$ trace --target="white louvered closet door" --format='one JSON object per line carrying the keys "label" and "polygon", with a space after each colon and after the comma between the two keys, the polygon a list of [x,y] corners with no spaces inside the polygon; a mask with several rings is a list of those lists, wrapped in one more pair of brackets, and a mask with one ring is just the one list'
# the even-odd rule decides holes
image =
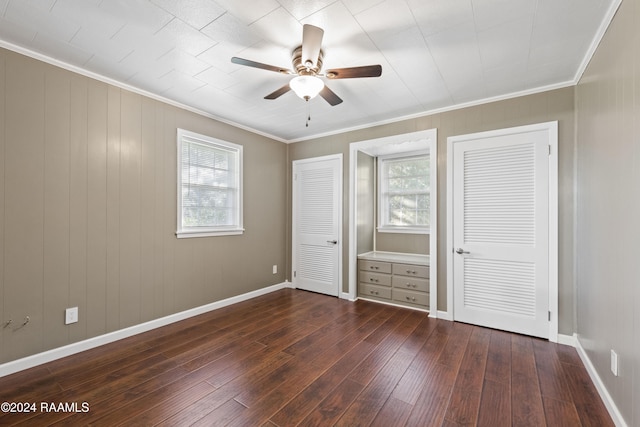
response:
{"label": "white louvered closet door", "polygon": [[293,283],[296,288],[337,296],[339,294],[341,249],[340,238],[340,227],[342,208],[342,157],[331,156],[294,162],[293,167],[294,182],[293,189]]}
{"label": "white louvered closet door", "polygon": [[548,135],[545,130],[525,133],[497,136],[455,143],[453,151],[453,228],[454,320],[545,338],[549,336],[548,312],[549,308],[549,244],[548,229],[549,178]]}

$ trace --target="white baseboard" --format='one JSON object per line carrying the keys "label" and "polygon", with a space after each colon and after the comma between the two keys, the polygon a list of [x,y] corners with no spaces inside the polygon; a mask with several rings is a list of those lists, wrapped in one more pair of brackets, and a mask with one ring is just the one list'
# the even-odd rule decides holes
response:
{"label": "white baseboard", "polygon": [[558,339],[557,343],[560,344],[567,345],[576,348],[577,336],[575,333],[571,335],[558,334]]}
{"label": "white baseboard", "polygon": [[46,363],[122,339],[202,314],[263,295],[285,288],[291,288],[291,283],[287,281],[261,289],[208,304],[119,330],[54,349],[5,363],[0,365],[0,377],[8,375]]}
{"label": "white baseboard", "polygon": [[453,317],[451,316],[449,312],[445,311],[439,311],[441,310],[437,311],[437,318],[444,320],[453,321]]}
{"label": "white baseboard", "polygon": [[576,334],[575,341],[575,346],[580,357],[587,371],[607,409],[615,425],[619,427],[628,427],[623,417],[596,370],[586,352],[582,346],[579,338]]}

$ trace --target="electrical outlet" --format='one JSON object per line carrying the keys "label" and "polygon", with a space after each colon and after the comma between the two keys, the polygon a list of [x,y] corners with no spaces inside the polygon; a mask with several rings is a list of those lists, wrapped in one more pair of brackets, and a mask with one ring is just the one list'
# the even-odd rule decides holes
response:
{"label": "electrical outlet", "polygon": [[65,310],[65,323],[66,325],[78,322],[78,307],[72,307],[74,308],[69,308]]}
{"label": "electrical outlet", "polygon": [[612,349],[611,352],[611,370],[614,376],[618,376],[618,356],[616,352]]}
{"label": "electrical outlet", "polygon": [[273,265],[272,270],[272,274],[277,274],[278,268],[278,266],[277,265]]}

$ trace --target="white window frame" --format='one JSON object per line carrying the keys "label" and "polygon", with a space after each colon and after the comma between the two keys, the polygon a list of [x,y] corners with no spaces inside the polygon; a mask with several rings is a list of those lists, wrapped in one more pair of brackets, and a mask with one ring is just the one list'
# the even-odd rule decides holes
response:
{"label": "white window frame", "polygon": [[[415,157],[427,157],[427,161],[431,168],[430,155],[429,150],[381,156],[377,157],[377,177],[378,175],[377,202],[378,224],[377,228],[378,232],[385,233],[430,234],[430,227],[406,225],[391,225],[387,223],[388,213],[388,204],[384,195],[387,193],[386,182],[384,178],[383,169],[384,162],[388,160],[409,159]],[[429,190],[426,196],[430,196],[431,191]],[[430,211],[434,206],[430,206]]]}
{"label": "white window frame", "polygon": [[[177,226],[176,237],[181,238],[204,237],[244,234],[243,223],[243,147],[237,144],[177,128]],[[183,142],[202,144],[202,145],[224,150],[235,154],[234,169],[236,176],[235,210],[234,220],[232,225],[217,226],[188,227],[183,225],[183,219],[182,214],[183,208],[182,185],[182,154]]]}

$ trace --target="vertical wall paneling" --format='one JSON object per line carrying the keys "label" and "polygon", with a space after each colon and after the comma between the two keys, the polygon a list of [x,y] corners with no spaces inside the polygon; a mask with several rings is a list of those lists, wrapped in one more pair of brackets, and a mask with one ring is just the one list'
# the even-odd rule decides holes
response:
{"label": "vertical wall paneling", "polygon": [[142,322],[155,318],[158,294],[155,290],[157,283],[154,274],[154,263],[155,247],[154,233],[159,211],[155,210],[154,201],[157,195],[155,191],[156,167],[156,156],[159,151],[155,149],[156,141],[155,125],[156,121],[156,104],[146,98],[141,101],[141,137],[140,160],[140,188],[144,190],[140,192],[139,202],[140,210],[139,220],[140,238],[140,289],[141,296],[140,307]]}
{"label": "vertical wall paneling", "polygon": [[[0,48],[0,320],[14,319],[12,325],[0,331],[0,364],[127,327],[284,282],[284,268],[277,276],[271,273],[271,264],[286,265],[286,250],[286,145],[269,139],[59,68]],[[245,235],[177,240],[176,235],[176,128],[181,127],[244,145],[246,158],[243,177],[249,193],[244,197],[255,201],[244,214],[250,229]],[[78,306],[80,322],[64,326],[64,309]],[[31,321],[21,328],[26,315]]]}
{"label": "vertical wall paneling", "polygon": [[70,129],[70,83],[68,74],[53,70],[45,75],[44,112],[45,128],[44,155],[44,187],[43,270],[44,286],[43,341],[45,348],[60,346],[68,343],[68,328],[64,324],[64,309],[69,306],[70,285],[70,177],[69,173],[70,159],[70,147],[69,143]]}
{"label": "vertical wall paneling", "polygon": [[[154,186],[148,190],[154,194],[154,204],[151,208],[154,210],[153,247],[154,254],[153,261],[153,267],[154,275],[152,279],[155,285],[153,296],[148,296],[154,298],[154,313],[157,318],[165,314],[164,307],[165,296],[164,293],[164,281],[165,269],[163,260],[164,250],[164,245],[166,237],[164,231],[168,229],[165,226],[164,198],[166,193],[163,178],[166,174],[165,169],[165,153],[163,135],[164,109],[156,103],[155,108],[154,127],[156,133],[152,142],[155,155],[154,171],[155,173]],[[172,230],[169,225],[168,230]]]}
{"label": "vertical wall paneling", "polygon": [[4,263],[4,240],[5,220],[4,216],[5,206],[5,116],[5,56],[4,52],[0,51],[0,364],[4,359],[4,347],[3,342],[6,331],[5,324],[9,319],[5,316],[4,281],[5,272]]}
{"label": "vertical wall paneling", "polygon": [[[5,106],[12,106],[5,111],[5,139],[13,142],[5,146],[5,283],[5,315],[14,319],[14,323],[4,335],[5,360],[36,353],[42,349],[43,295],[44,163],[44,75],[43,69],[31,66],[34,61],[13,55],[12,61],[7,62],[5,80]],[[31,318],[30,323],[24,327],[20,326],[27,315]]]}
{"label": "vertical wall paneling", "polygon": [[121,160],[120,99],[121,90],[109,85],[107,103],[107,192],[106,196],[107,230],[107,250],[106,254],[107,280],[106,308],[107,332],[113,331],[120,328],[120,207],[120,166]]}
{"label": "vertical wall paneling", "polygon": [[71,87],[69,157],[70,155],[69,168],[70,185],[69,214],[70,233],[69,238],[69,262],[70,272],[69,295],[69,307],[78,307],[79,313],[79,321],[75,324],[68,325],[70,340],[74,342],[86,337],[87,324],[86,320],[87,292],[87,252],[88,222],[88,163],[87,129],[88,123],[87,108],[88,90],[88,79],[73,75]]}
{"label": "vertical wall paneling", "polygon": [[121,309],[120,320],[120,327],[125,327],[140,323],[141,303],[140,278],[141,261],[140,242],[141,235],[140,224],[140,206],[141,193],[140,188],[141,166],[141,96],[123,91],[121,95],[121,116],[120,212],[120,301],[119,305]]}
{"label": "vertical wall paneling", "polygon": [[107,332],[107,204],[107,111],[108,89],[107,85],[89,80],[87,107],[87,219],[87,302],[82,313],[86,323],[87,336],[96,336]]}
{"label": "vertical wall paneling", "polygon": [[[577,210],[576,255],[577,331],[579,340],[601,380],[614,402],[620,417],[630,426],[640,426],[640,321],[640,268],[637,251],[640,224],[637,219],[640,215],[640,146],[638,138],[640,127],[640,53],[637,48],[640,37],[640,0],[622,2],[580,81],[576,89]],[[618,376],[610,371],[611,349],[618,354]]]}
{"label": "vertical wall paneling", "polygon": [[175,248],[178,243],[175,234],[177,222],[177,151],[177,138],[176,109],[170,108],[164,108],[164,120],[161,124],[163,130],[161,139],[164,168],[164,173],[162,181],[163,187],[162,221],[164,226],[161,234],[163,239],[163,257],[162,255],[164,273],[163,278],[164,310],[165,315],[178,310],[175,300],[176,288]]}

